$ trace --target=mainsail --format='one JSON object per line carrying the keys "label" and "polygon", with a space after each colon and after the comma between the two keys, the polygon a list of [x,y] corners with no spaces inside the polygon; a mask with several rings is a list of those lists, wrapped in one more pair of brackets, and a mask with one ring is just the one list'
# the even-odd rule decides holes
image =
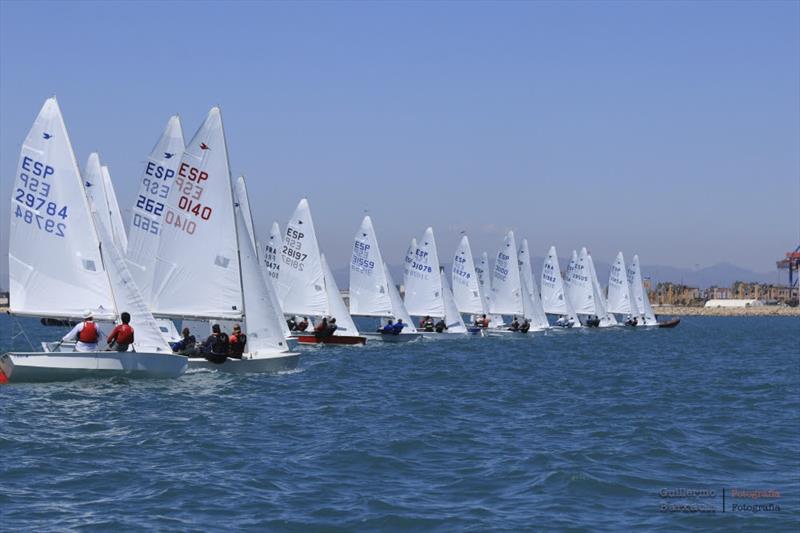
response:
{"label": "mainsail", "polygon": [[418,316],[445,317],[445,309],[442,297],[442,287],[437,250],[432,228],[428,227],[407,259],[407,268],[404,278],[406,308],[411,315]]}
{"label": "mainsail", "polygon": [[[484,308],[487,310],[491,309],[492,292],[491,279],[491,270],[487,253],[483,252],[479,263],[475,266],[476,274],[478,278],[481,293],[481,297],[484,303]],[[494,314],[487,317],[490,318],[490,325],[495,326],[499,326],[503,324],[503,320],[502,316]]]}
{"label": "mainsail", "polygon": [[588,255],[586,248],[582,248],[580,256],[573,250],[573,267],[569,273],[570,285],[569,293],[571,300],[570,302],[576,314],[593,315],[600,316],[596,306],[593,287],[588,264]]}
{"label": "mainsail", "polygon": [[115,317],[113,300],[108,278],[102,262],[98,238],[91,215],[82,180],[56,98],[49,98],[45,102],[23,144],[14,184],[10,214],[9,266],[10,290],[10,310],[13,314],[50,317],[79,317],[91,309],[97,318],[108,319]]}
{"label": "mainsail", "polygon": [[277,287],[277,281],[279,276],[280,266],[280,255],[283,245],[280,227],[277,221],[272,224],[267,242],[260,248],[263,252],[262,257],[262,261],[263,267],[269,279],[273,285]]}
{"label": "mainsail", "polygon": [[648,298],[647,292],[644,286],[641,274],[638,255],[634,255],[633,259],[627,270],[627,278],[629,283],[632,288],[637,308],[639,311],[639,325],[644,326],[655,326],[658,324]]}
{"label": "mainsail", "polygon": [[487,312],[481,293],[481,289],[468,238],[464,235],[454,255],[452,270],[452,278],[453,294],[458,310],[462,313],[480,315]]}
{"label": "mainsail", "polygon": [[543,306],[546,313],[566,316],[574,321],[576,326],[580,324],[567,298],[565,297],[564,286],[557,255],[555,247],[551,246],[549,250],[543,266],[541,288],[541,293]]}
{"label": "mainsail", "polygon": [[515,315],[522,315],[523,311],[520,277],[516,248],[516,244],[513,231],[509,231],[504,239],[503,245],[498,251],[492,272],[491,289],[492,287],[491,312],[496,314]]}
{"label": "mainsail", "polygon": [[169,120],[159,140],[154,147],[145,164],[136,201],[133,207],[128,233],[128,244],[126,254],[128,266],[141,293],[148,303],[152,303],[153,282],[159,238],[163,221],[163,213],[164,205],[176,175],[185,146],[180,120],[175,114]]}
{"label": "mainsail", "polygon": [[325,316],[329,311],[320,252],[308,201],[302,198],[286,227],[285,238],[280,254],[280,269],[277,284],[278,299],[285,314],[298,315]]}
{"label": "mainsail", "polygon": [[444,274],[444,270],[440,269],[440,281],[442,289],[442,297],[444,309],[444,318],[448,333],[466,333],[467,331],[461,315],[456,305],[455,301]]}
{"label": "mainsail", "polygon": [[240,318],[242,313],[242,296],[231,182],[225,137],[220,110],[214,107],[185,150],[164,204],[156,201],[154,209],[163,213],[154,280],[153,309],[155,314],[177,317],[214,318]]}
{"label": "mainsail", "polygon": [[372,222],[370,216],[365,216],[359,229],[355,235],[350,268],[350,312],[354,315],[383,317],[392,316],[392,303],[390,298],[388,284],[383,261]]}
{"label": "mainsail", "polygon": [[638,317],[639,313],[627,275],[627,270],[622,252],[619,252],[610,268],[608,291],[608,311],[611,313],[618,313],[625,316]]}
{"label": "mainsail", "polygon": [[113,185],[108,167],[104,165],[101,168],[103,180],[105,185],[104,189],[109,210],[110,228],[113,241],[124,258],[128,245],[128,240],[123,221],[122,215]]}
{"label": "mainsail", "polygon": [[402,331],[402,333],[416,333],[417,330],[407,310],[391,275],[387,265],[384,263],[384,270],[387,281],[388,289],[392,308],[391,315],[398,319],[402,319],[407,325]]}

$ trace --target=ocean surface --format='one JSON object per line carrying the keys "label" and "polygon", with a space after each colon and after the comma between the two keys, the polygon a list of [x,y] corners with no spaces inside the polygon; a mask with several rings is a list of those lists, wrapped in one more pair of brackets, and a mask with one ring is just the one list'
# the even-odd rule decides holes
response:
{"label": "ocean surface", "polygon": [[[749,530],[798,531],[800,520],[800,322],[797,318],[732,318],[686,317],[677,329],[559,331],[522,338],[475,338],[347,348],[303,348],[299,370],[281,375],[234,376],[202,371],[190,373],[174,381],[99,380],[0,387],[0,530],[354,530],[594,530]],[[21,321],[32,341],[57,339],[64,330]],[[13,319],[1,316],[2,352],[10,347]]]}

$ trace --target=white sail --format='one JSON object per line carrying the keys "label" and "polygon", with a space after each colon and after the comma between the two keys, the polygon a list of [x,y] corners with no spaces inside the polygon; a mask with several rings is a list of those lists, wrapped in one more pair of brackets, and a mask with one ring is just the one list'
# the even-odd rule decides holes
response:
{"label": "white sail", "polygon": [[647,292],[644,286],[640,268],[638,255],[634,255],[633,259],[627,270],[627,279],[632,289],[637,308],[639,311],[639,325],[646,326],[654,326],[658,324],[649,301]]}
{"label": "white sail", "polygon": [[453,295],[459,311],[468,314],[479,315],[487,312],[481,293],[480,283],[477,275],[473,257],[469,243],[468,237],[464,235],[454,255],[452,270],[452,277]]}
{"label": "white sail", "polygon": [[328,301],[325,289],[325,283],[319,248],[307,199],[303,198],[299,203],[286,227],[285,238],[280,254],[280,268],[277,286],[278,299],[285,314],[297,315],[323,316],[328,314]]}
{"label": "white sail", "polygon": [[246,351],[251,354],[267,354],[287,351],[285,330],[286,324],[279,309],[276,310],[275,305],[270,295],[273,290],[260,265],[253,239],[249,233],[252,228],[252,223],[244,180],[240,177],[237,183],[237,200],[238,208],[235,209],[239,247],[244,313],[247,337]]}
{"label": "white sail", "polygon": [[131,273],[128,268],[124,255],[115,245],[113,236],[102,220],[100,213],[95,210],[93,214],[95,224],[101,240],[101,251],[118,315],[127,311],[131,317],[130,323],[135,332],[133,346],[135,351],[151,353],[172,353],[171,348],[165,339],[157,323],[139,290]]}
{"label": "white sail", "polygon": [[387,282],[388,290],[392,308],[391,315],[397,319],[402,319],[407,326],[403,329],[401,333],[416,333],[417,331],[413,321],[406,309],[403,301],[385,262],[383,265]]}
{"label": "white sail", "polygon": [[163,221],[164,204],[174,181],[185,145],[179,116],[175,115],[170,118],[163,133],[151,152],[145,164],[136,201],[133,207],[128,233],[128,243],[126,255],[128,266],[142,295],[148,303],[152,303],[153,282],[159,238]]}
{"label": "white sail", "polygon": [[445,309],[442,294],[441,276],[439,270],[439,261],[433,231],[429,226],[418,241],[409,262],[404,281],[405,289],[405,302],[406,308],[411,315],[418,316],[445,317]]}
{"label": "white sail", "polygon": [[185,150],[164,205],[154,279],[153,310],[159,315],[205,318],[240,318],[242,311],[242,298],[231,181],[225,137],[220,110],[214,107]]}
{"label": "white sail", "polygon": [[104,189],[109,210],[110,228],[112,237],[116,247],[123,256],[127,253],[128,240],[121,212],[108,167],[104,165],[101,169],[105,187]]}
{"label": "white sail", "polygon": [[600,286],[591,254],[587,254],[587,262],[589,269],[592,283],[596,314],[600,320],[599,327],[608,327],[617,325],[617,321],[613,314],[608,311],[608,305],[601,286]]}
{"label": "white sail", "polygon": [[542,330],[549,328],[549,322],[543,307],[538,287],[533,277],[530,254],[527,239],[523,239],[518,251],[518,257],[520,272],[521,284],[523,291],[523,315],[531,322],[531,329]]}
{"label": "white sail", "polygon": [[359,229],[355,236],[350,267],[350,312],[354,315],[383,317],[392,315],[392,306],[382,258],[370,216],[365,216]]}
{"label": "white sail", "polygon": [[[280,329],[284,337],[289,337],[291,333],[286,322],[283,319],[283,313],[277,295],[276,290],[266,271],[262,266],[262,262],[258,260],[258,248],[256,245],[257,240],[254,231],[254,227],[245,178],[241,176],[236,180],[235,193],[236,201],[239,205],[245,228],[245,235],[246,239],[254,249],[259,270],[267,286],[266,296],[273,310],[272,314],[281,318],[280,323]],[[241,231],[237,231],[240,244],[243,240],[243,235]],[[247,296],[246,290],[243,290],[243,299],[246,300]],[[243,266],[242,270],[243,276],[245,271]],[[240,245],[240,256],[242,246]]]}
{"label": "white sail", "polygon": [[321,255],[321,262],[324,275],[325,290],[328,303],[328,315],[336,319],[336,323],[338,327],[335,331],[333,335],[340,335],[357,336],[359,333],[343,299],[329,266],[324,255]]}
{"label": "white sail", "polygon": [[266,273],[272,284],[277,288],[277,281],[279,276],[280,266],[280,255],[283,245],[282,237],[280,227],[277,221],[272,224],[266,244],[261,247],[262,252],[262,263]]}
{"label": "white sail", "polygon": [[611,313],[618,313],[626,316],[635,317],[639,314],[630,284],[628,281],[626,266],[622,252],[619,252],[611,266],[609,277],[608,294],[608,311]]}
{"label": "white sail", "polygon": [[447,333],[466,333],[467,330],[457,306],[442,269],[439,276],[442,289],[442,298],[444,310],[444,319],[447,326]]}
{"label": "white sail", "polygon": [[46,100],[23,144],[14,183],[10,215],[9,261],[10,295],[10,310],[13,314],[52,317],[80,317],[88,310],[93,310],[98,318],[113,318],[115,314],[108,278],[103,269],[97,234],[90,216],[88,201],[61,112],[54,97]]}
{"label": "white sail", "polygon": [[[478,278],[481,293],[481,297],[484,303],[484,307],[487,311],[491,309],[492,292],[491,279],[491,270],[487,253],[483,252],[479,263],[475,266],[476,274]],[[501,315],[487,315],[490,320],[490,325],[495,326],[499,326],[503,324],[503,319]]]}
{"label": "white sail", "polygon": [[546,313],[566,316],[572,319],[577,327],[579,322],[565,294],[563,281],[555,247],[551,246],[545,259],[542,272],[541,292],[543,307]]}
{"label": "white sail", "polygon": [[83,181],[85,192],[89,200],[89,205],[92,213],[96,213],[97,217],[98,223],[103,225],[113,237],[111,216],[111,212],[106,191],[106,182],[103,176],[103,172],[98,153],[94,152],[90,154],[84,169],[83,177]]}
{"label": "white sail", "polygon": [[519,268],[516,249],[516,244],[513,231],[509,231],[504,239],[503,245],[497,253],[491,280],[492,297],[491,304],[491,313],[510,315],[523,315],[522,299]]}
{"label": "white sail", "polygon": [[573,257],[574,265],[569,273],[570,285],[569,292],[573,309],[577,314],[593,315],[600,316],[597,310],[588,262],[588,253],[585,247],[581,251],[580,256],[573,250]]}

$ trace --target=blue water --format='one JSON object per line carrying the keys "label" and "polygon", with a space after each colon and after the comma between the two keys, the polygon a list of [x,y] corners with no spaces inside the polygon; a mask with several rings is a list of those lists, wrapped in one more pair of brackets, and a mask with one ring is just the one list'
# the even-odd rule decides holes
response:
{"label": "blue water", "polygon": [[[281,375],[230,376],[209,372],[190,373],[175,381],[84,380],[79,383],[0,386],[0,530],[85,528],[90,530],[215,529],[502,530],[539,529],[628,530],[749,529],[796,530],[800,521],[800,320],[793,318],[689,318],[674,330],[559,331],[531,338],[481,339],[304,350],[299,370]],[[781,498],[734,501],[740,504],[778,504],[780,511],[731,510],[731,489],[778,490]],[[714,489],[712,498],[662,498],[660,490]],[[24,321],[32,340],[57,338],[61,330]],[[664,512],[661,504],[703,505],[717,513]],[[3,350],[9,347],[11,319],[2,316]],[[721,508],[721,489],[727,490],[726,513]]]}

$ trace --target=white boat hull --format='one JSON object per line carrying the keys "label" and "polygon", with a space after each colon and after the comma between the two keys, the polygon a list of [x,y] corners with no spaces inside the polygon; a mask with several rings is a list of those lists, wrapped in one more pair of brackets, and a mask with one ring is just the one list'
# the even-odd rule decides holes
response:
{"label": "white boat hull", "polygon": [[296,353],[283,353],[279,355],[256,356],[240,359],[234,359],[228,358],[222,363],[214,363],[209,361],[204,358],[190,358],[188,363],[189,369],[203,369],[214,370],[222,372],[239,374],[256,373],[274,373],[293,370],[296,369],[299,363],[300,354]]}
{"label": "white boat hull", "polygon": [[369,340],[379,341],[389,343],[401,343],[412,342],[421,339],[423,335],[420,333],[402,333],[397,335],[376,333],[360,333]]}
{"label": "white boat hull", "polygon": [[9,352],[8,355],[13,365],[12,375],[9,380],[10,383],[65,381],[87,378],[108,378],[118,376],[133,379],[163,379],[176,378],[183,374],[187,367],[186,358],[172,354],[158,353],[126,352]]}

